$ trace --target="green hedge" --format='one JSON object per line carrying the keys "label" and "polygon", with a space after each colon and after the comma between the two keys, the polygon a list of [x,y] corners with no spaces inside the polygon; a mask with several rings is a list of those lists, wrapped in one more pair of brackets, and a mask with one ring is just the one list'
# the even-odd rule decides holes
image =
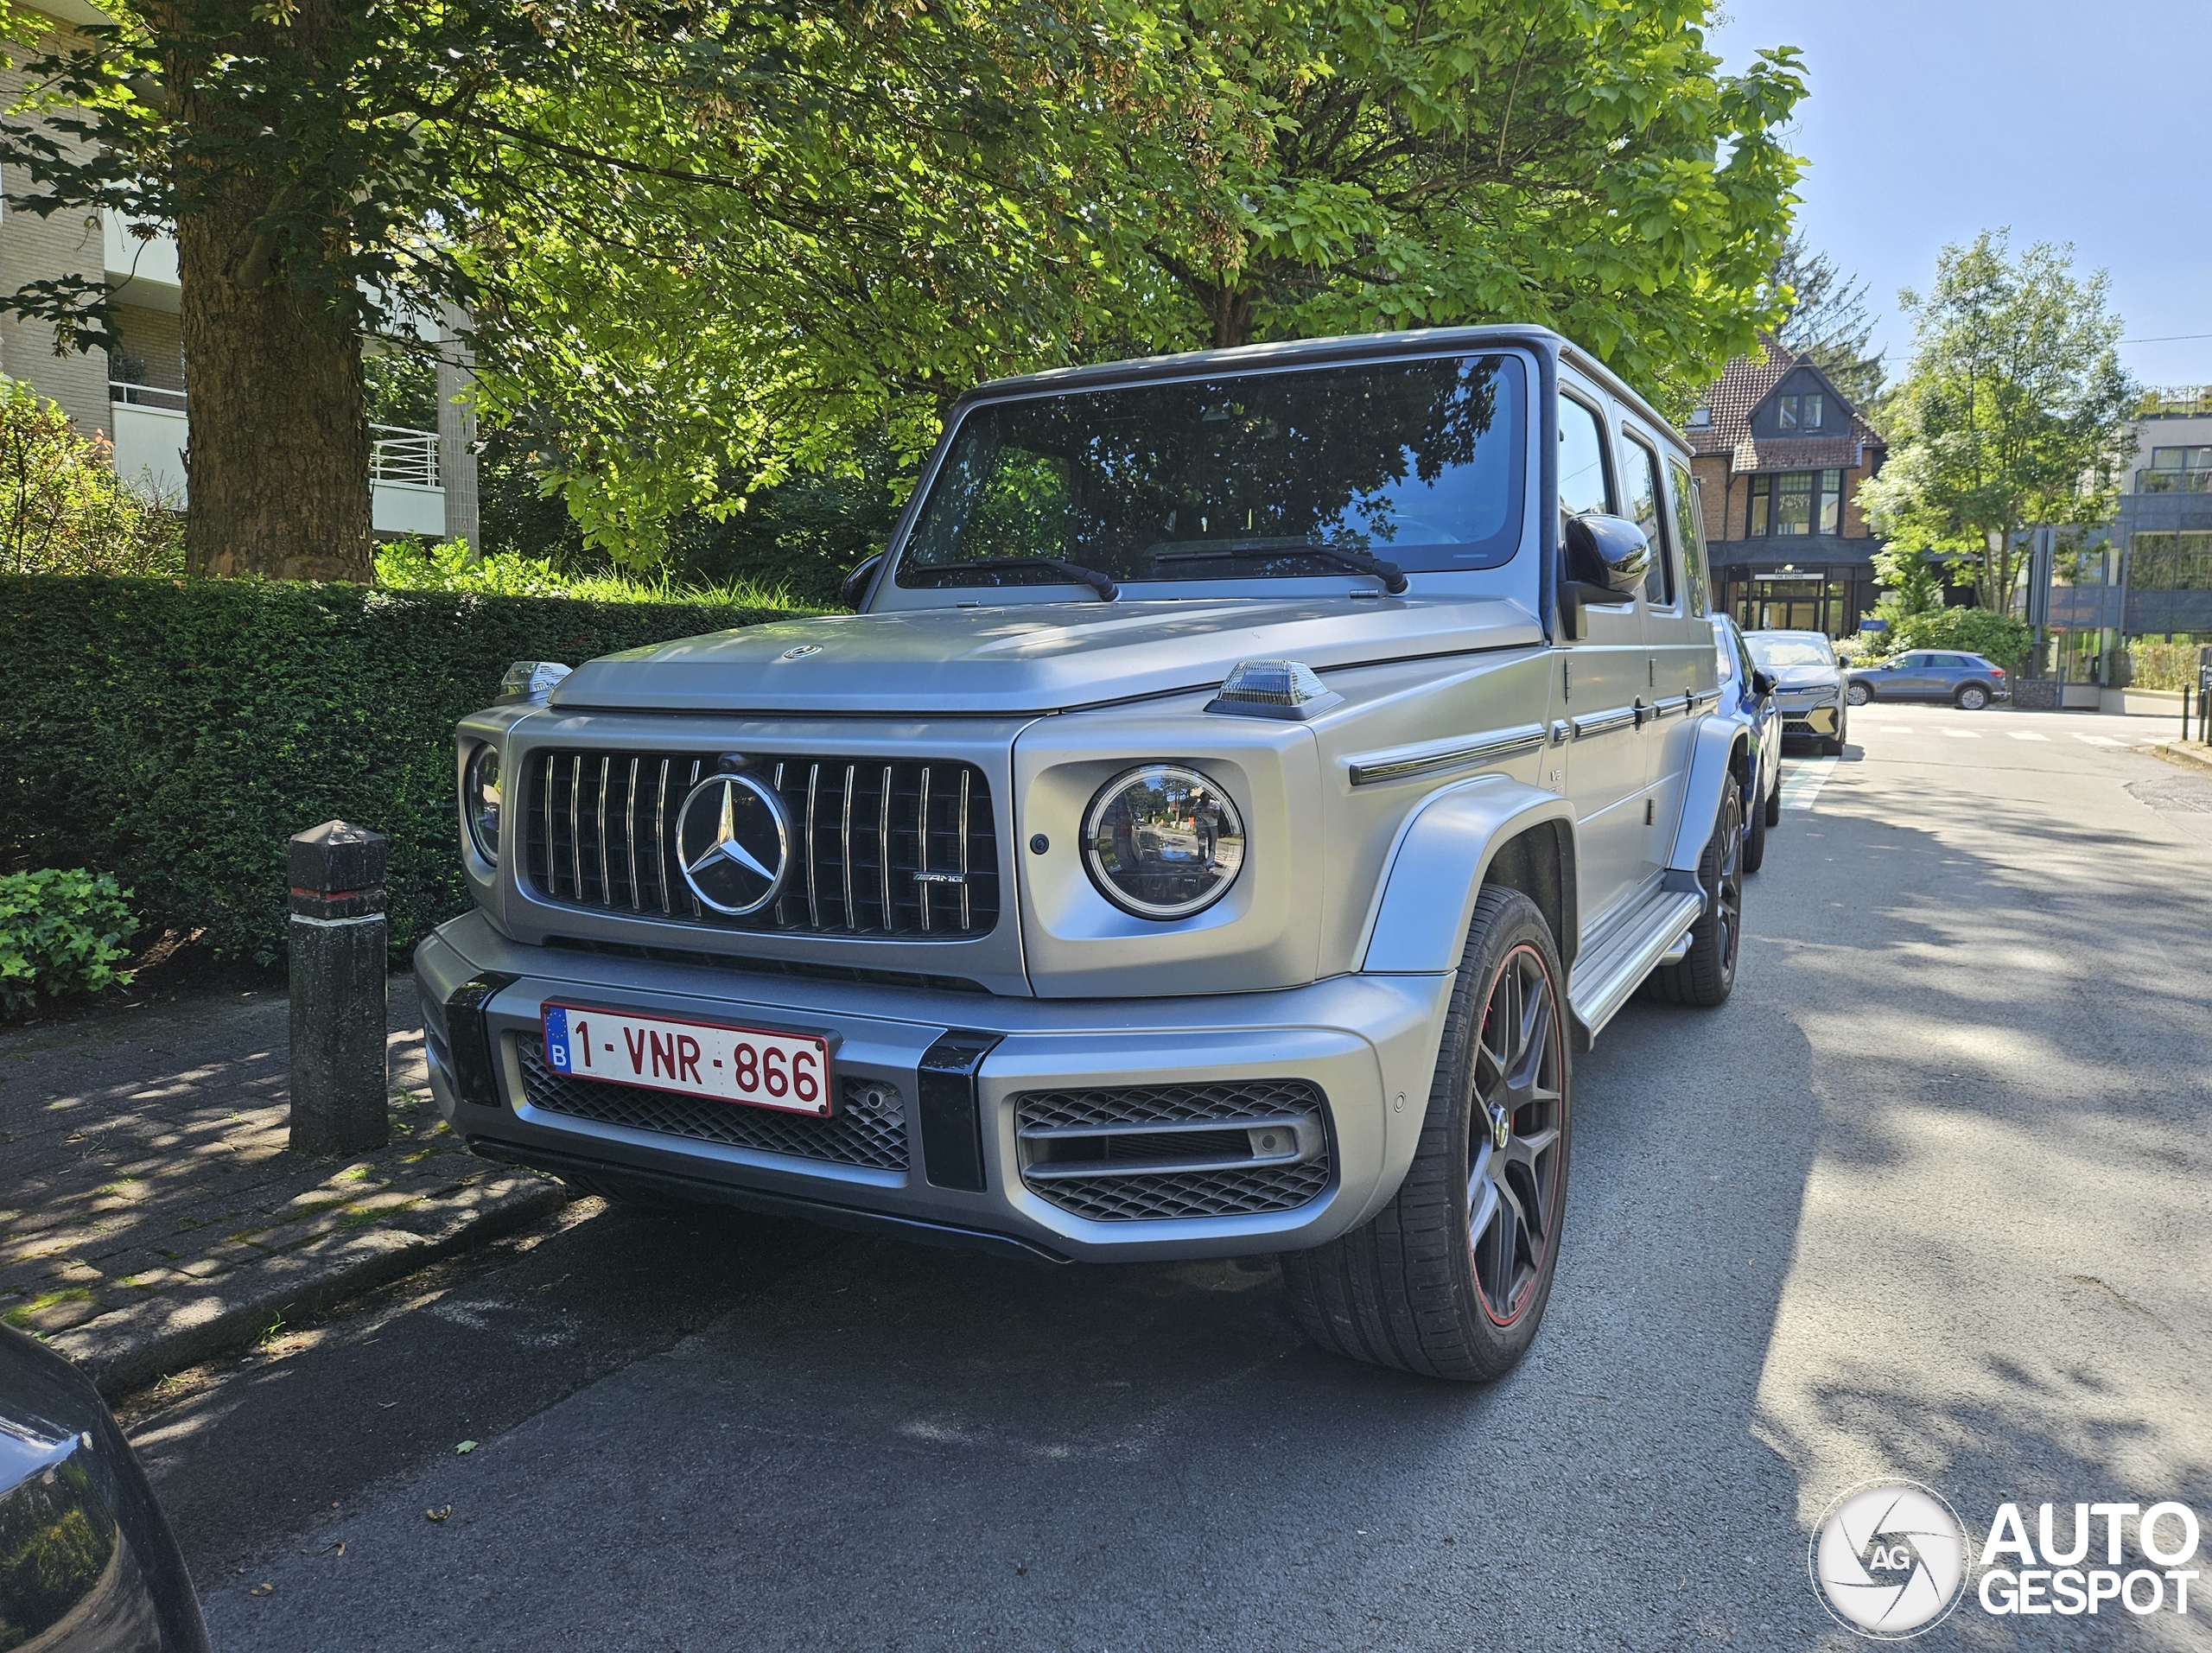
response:
{"label": "green hedge", "polygon": [[219,956],[273,963],[285,946],[285,842],[292,833],[337,817],[385,832],[391,838],[391,920],[395,956],[467,904],[457,863],[452,728],[460,716],[492,703],[502,671],[517,658],[579,661],[611,652],[786,616],[772,609],[382,591],[353,586],[32,575],[0,581],[0,861],[6,867],[88,866],[112,873],[136,891],[135,906],[156,925],[200,929]]}

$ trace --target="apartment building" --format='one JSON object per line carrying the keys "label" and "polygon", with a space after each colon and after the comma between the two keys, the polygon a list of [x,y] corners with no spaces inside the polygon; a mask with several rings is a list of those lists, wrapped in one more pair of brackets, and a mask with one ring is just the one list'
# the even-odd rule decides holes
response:
{"label": "apartment building", "polygon": [[[181,286],[175,239],[159,226],[136,225],[115,214],[62,212],[45,216],[0,205],[0,291],[11,292],[36,281],[73,275],[105,281],[118,321],[118,348],[55,353],[50,324],[0,316],[0,373],[26,382],[67,412],[79,430],[110,440],[118,473],[181,508],[188,499],[188,374],[181,338]],[[466,399],[467,355],[450,316],[416,318],[414,331],[437,357],[435,421],[375,426],[372,464],[373,525],[378,533],[478,539],[474,418]],[[76,30],[106,20],[82,0],[35,0],[32,9],[55,24],[48,41],[65,43]],[[25,83],[20,69],[0,67],[0,95],[13,103]],[[25,192],[29,181],[0,168],[0,192]]]}
{"label": "apartment building", "polygon": [[1887,451],[1882,438],[1818,368],[1770,340],[1758,355],[1734,358],[1686,423],[1702,503],[1716,600],[1747,629],[1806,629],[1840,637],[1855,632],[1877,600],[1872,558],[1882,543],[1870,531],[1857,499],[1859,486],[1879,469]]}

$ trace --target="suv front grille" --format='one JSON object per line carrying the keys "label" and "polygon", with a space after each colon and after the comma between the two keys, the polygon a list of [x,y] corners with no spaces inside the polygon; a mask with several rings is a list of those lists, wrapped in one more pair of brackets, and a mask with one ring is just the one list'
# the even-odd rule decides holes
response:
{"label": "suv front grille", "polygon": [[754,770],[770,779],[791,820],[795,855],[778,899],[758,913],[739,918],[706,909],[693,895],[678,865],[677,819],[685,796],[714,766],[712,757],[661,752],[550,750],[531,757],[522,831],[525,877],[535,893],[563,904],[746,931],[928,940],[968,940],[991,931],[1000,914],[998,847],[988,781],[976,766],[957,761],[919,762],[842,756],[765,758]]}
{"label": "suv front grille", "polygon": [[810,1160],[904,1172],[908,1165],[904,1103],[897,1089],[885,1082],[847,1077],[839,1087],[839,1110],[826,1119],[571,1077],[554,1071],[544,1060],[542,1041],[524,1037],[517,1042],[527,1102],[543,1111],[641,1130]]}
{"label": "suv front grille", "polygon": [[1178,1085],[1029,1092],[1014,1097],[1022,1179],[1030,1192],[1071,1214],[1099,1222],[1256,1215],[1296,1209],[1321,1195],[1332,1179],[1332,1164],[1323,1093],[1304,1079],[1272,1079],[1207,1085]]}

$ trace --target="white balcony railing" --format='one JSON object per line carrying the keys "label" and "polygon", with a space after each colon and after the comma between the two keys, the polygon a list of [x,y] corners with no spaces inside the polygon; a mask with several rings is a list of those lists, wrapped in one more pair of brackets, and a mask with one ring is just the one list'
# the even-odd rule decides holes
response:
{"label": "white balcony railing", "polygon": [[441,486],[437,433],[378,423],[372,427],[373,436],[371,472],[372,481],[431,487]]}

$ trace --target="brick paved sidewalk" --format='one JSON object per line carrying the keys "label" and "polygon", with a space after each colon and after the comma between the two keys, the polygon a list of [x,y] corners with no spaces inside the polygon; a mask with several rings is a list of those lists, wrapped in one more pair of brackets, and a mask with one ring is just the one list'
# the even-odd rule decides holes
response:
{"label": "brick paved sidewalk", "polygon": [[296,1317],[557,1208],[566,1197],[559,1184],[470,1157],[445,1128],[429,1097],[411,978],[391,979],[391,1144],[374,1153],[315,1160],[286,1152],[289,1007],[282,992],[231,993],[0,1035],[0,1319],[41,1335],[116,1394],[256,1338],[288,1315]]}

